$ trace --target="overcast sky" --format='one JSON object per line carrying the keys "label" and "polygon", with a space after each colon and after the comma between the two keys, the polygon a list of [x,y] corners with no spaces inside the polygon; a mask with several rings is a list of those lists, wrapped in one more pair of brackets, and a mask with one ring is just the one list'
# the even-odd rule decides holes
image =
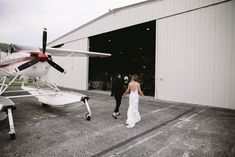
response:
{"label": "overcast sky", "polygon": [[144,1],[146,0],[0,0],[0,42],[11,43],[15,43],[34,46],[41,46],[42,34],[43,27],[47,27],[48,31],[48,42],[49,42],[62,35],[92,20],[108,12],[109,9],[113,9],[132,4]]}

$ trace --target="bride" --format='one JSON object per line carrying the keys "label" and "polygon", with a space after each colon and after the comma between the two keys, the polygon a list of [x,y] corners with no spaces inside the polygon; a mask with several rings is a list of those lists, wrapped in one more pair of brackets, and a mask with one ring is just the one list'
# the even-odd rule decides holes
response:
{"label": "bride", "polygon": [[131,78],[131,82],[128,85],[128,87],[125,93],[123,94],[125,95],[130,92],[129,99],[129,107],[127,113],[127,121],[126,119],[127,128],[131,128],[135,126],[135,124],[141,120],[140,114],[138,109],[139,101],[139,95],[143,96],[144,95],[142,91],[141,90],[140,85],[138,81],[138,77],[137,75],[133,75]]}

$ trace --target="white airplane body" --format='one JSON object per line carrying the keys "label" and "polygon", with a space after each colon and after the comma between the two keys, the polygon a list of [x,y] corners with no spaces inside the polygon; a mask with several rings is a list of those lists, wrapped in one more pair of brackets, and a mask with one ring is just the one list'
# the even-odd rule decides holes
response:
{"label": "white airplane body", "polygon": [[[24,51],[17,52],[13,54],[8,54],[4,52],[1,52],[0,55],[1,63],[0,61],[0,66],[1,70],[3,70],[7,72],[10,77],[15,76],[19,74],[17,70],[17,67],[31,60],[32,60],[30,54],[34,52],[32,52],[23,50]],[[39,76],[44,76],[48,73],[50,66],[47,62],[40,62],[28,68],[21,72],[22,79],[23,78],[31,78]],[[36,53],[35,51],[34,53]]]}
{"label": "white airplane body", "polygon": [[[30,97],[32,96],[37,97],[39,102],[49,105],[58,106],[76,103],[81,100],[86,105],[88,113],[86,115],[86,119],[90,121],[91,111],[88,102],[89,98],[85,95],[78,93],[72,92],[60,91],[52,81],[47,78],[48,73],[50,68],[53,67],[60,72],[64,74],[67,72],[64,69],[54,62],[51,55],[64,56],[76,56],[99,57],[104,57],[111,56],[110,54],[94,52],[83,51],[62,49],[54,48],[46,48],[46,38],[47,34],[44,28],[43,37],[43,44],[42,48],[23,47],[18,45],[2,43],[0,41],[0,49],[9,50],[6,52],[0,51],[0,120],[4,119],[4,116],[7,115],[9,122],[10,132],[9,132],[11,139],[15,139],[15,133],[13,121],[12,111],[15,107],[14,101],[10,100],[15,98]],[[23,90],[9,91],[7,90],[10,85],[17,80],[22,82],[21,89]],[[9,93],[17,93],[25,91],[31,94],[21,95],[17,94],[12,96],[5,96]],[[24,83],[29,82],[33,85],[29,86],[25,86]]]}

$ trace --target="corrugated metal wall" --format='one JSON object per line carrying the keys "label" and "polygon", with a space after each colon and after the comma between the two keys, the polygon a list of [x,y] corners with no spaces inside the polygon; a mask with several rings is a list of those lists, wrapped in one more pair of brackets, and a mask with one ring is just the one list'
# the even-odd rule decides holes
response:
{"label": "corrugated metal wall", "polygon": [[103,33],[130,26],[161,18],[177,14],[183,12],[202,7],[221,2],[228,0],[157,0],[155,1],[151,1],[147,2],[147,1],[139,5],[134,5],[124,8],[114,10],[99,18],[98,18],[91,22],[64,36],[64,37],[60,38],[56,41],[52,42],[49,46],[52,46],[72,41],[72,40],[84,38],[95,35]]}
{"label": "corrugated metal wall", "polygon": [[232,2],[225,3],[204,8],[170,17],[161,19],[157,21],[156,29],[157,41],[157,60],[156,95],[158,99],[180,102],[200,104],[220,107],[231,108],[235,109],[235,87],[234,83],[235,77],[235,62],[234,41],[234,37],[232,34],[234,25],[232,20],[234,15]]}
{"label": "corrugated metal wall", "polygon": [[[49,78],[55,82],[58,86],[75,89],[86,90],[88,89],[88,65],[89,67],[88,57],[56,57],[54,56],[53,58],[55,62],[59,63],[67,72],[64,76],[60,76],[64,74],[61,74],[53,68],[51,68],[49,74]],[[85,50],[89,49],[87,47],[88,40],[89,39],[85,38],[84,39],[69,43],[65,44],[63,48],[72,49],[80,49]]]}

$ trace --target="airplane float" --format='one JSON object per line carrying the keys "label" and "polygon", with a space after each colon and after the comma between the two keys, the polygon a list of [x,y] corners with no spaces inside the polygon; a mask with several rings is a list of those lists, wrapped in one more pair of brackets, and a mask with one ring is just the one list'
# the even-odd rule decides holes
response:
{"label": "airplane float", "polygon": [[[9,122],[9,132],[11,140],[16,138],[13,120],[12,110],[16,108],[14,102],[11,100],[15,98],[31,97],[33,96],[37,98],[39,102],[52,106],[58,106],[72,104],[82,101],[85,105],[87,109],[88,113],[86,113],[86,120],[90,121],[91,111],[88,102],[89,98],[85,95],[79,93],[62,91],[50,80],[47,77],[50,67],[53,67],[60,72],[65,74],[66,72],[63,68],[53,61],[52,55],[59,56],[76,56],[99,57],[107,57],[111,54],[86,51],[71,50],[58,48],[46,48],[47,38],[47,31],[44,27],[43,33],[42,48],[37,48],[22,46],[14,44],[9,44],[0,42],[0,121],[7,117]],[[6,90],[16,81],[20,81],[21,85],[21,90]],[[28,92],[29,94],[24,95],[20,94],[19,93],[23,92]],[[15,95],[6,96],[8,93],[14,93]],[[26,82],[30,82],[30,86],[25,85]]]}

